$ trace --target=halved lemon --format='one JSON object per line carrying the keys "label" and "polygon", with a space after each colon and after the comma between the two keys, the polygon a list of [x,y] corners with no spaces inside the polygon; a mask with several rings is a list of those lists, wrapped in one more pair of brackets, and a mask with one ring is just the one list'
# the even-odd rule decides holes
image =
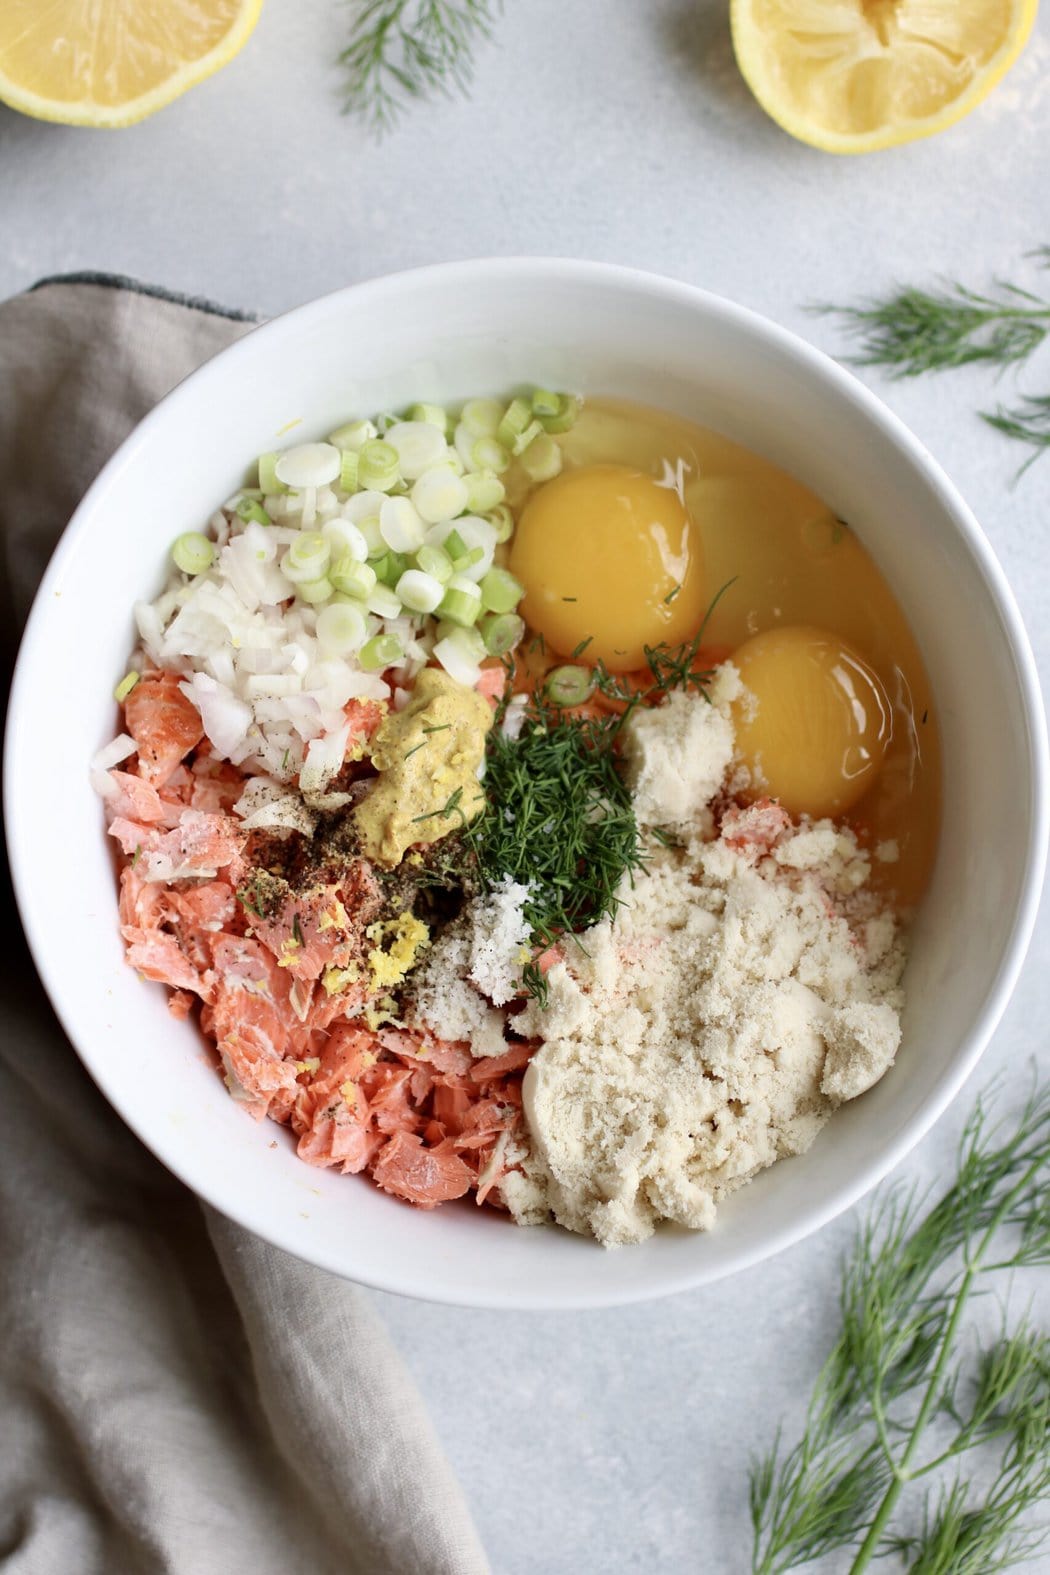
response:
{"label": "halved lemon", "polygon": [[96,127],[121,127],[145,118],[227,63],[244,44],[257,22],[263,0],[2,0],[0,7],[0,100],[17,110],[43,120]]}
{"label": "halved lemon", "polygon": [[797,138],[830,153],[872,152],[933,134],[962,118],[984,99],[1019,55],[1031,31],[1039,0],[731,0],[731,23],[734,48],[740,69],[760,104],[781,127]]}

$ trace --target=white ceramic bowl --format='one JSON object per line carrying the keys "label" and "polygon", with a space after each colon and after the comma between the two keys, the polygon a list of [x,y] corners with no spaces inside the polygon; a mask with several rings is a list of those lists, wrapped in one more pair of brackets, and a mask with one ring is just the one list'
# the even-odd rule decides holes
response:
{"label": "white ceramic bowl", "polygon": [[[851,1204],[905,1156],[958,1091],[997,1024],[1023,959],[1041,886],[1047,823],[1046,728],[1030,649],[1006,582],[975,520],[922,446],[848,373],[789,333],[719,298],[654,276],[584,263],[521,259],[452,264],[361,284],[305,306],[255,331],[185,381],[142,423],[102,472],[77,511],[46,574],[25,635],[10,708],[5,794],[14,879],[31,948],[57,1013],[94,1079],[132,1129],[189,1187],[244,1226],[304,1259],[375,1287],[474,1306],[556,1308],[629,1302],[684,1289],[732,1273],[798,1240]],[[742,442],[800,478],[850,521],[895,590],[921,646],[937,702],[944,752],[944,824],[936,871],[913,937],[903,1044],[896,1067],[872,1093],[839,1112],[806,1155],[775,1166],[725,1205],[711,1234],[666,1230],[641,1246],[609,1252],[558,1229],[522,1230],[465,1203],[425,1214],[396,1203],[367,1184],[300,1164],[285,1132],[269,1122],[256,1126],[227,1096],[191,1026],[171,1019],[162,987],[143,984],[124,962],[117,926],[113,860],[87,774],[88,757],[116,731],[111,691],[132,641],[131,602],[158,585],[170,540],[203,521],[296,417],[296,436],[323,434],[352,413],[500,390],[522,381],[618,395],[676,411]],[[64,892],[62,925],[54,925],[53,891]],[[52,681],[58,652],[64,660],[61,692]]]}

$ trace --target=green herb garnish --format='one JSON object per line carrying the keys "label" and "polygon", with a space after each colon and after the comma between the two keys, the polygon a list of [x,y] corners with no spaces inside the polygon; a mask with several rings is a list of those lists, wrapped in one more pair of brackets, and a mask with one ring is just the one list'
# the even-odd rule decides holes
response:
{"label": "green herb garnish", "polygon": [[540,1009],[546,1009],[549,1003],[549,986],[545,976],[535,960],[526,964],[522,970],[522,981],[527,995],[536,1001]]}
{"label": "green herb garnish", "polygon": [[[1050,333],[1050,301],[1012,284],[996,280],[994,294],[984,295],[958,283],[948,283],[939,290],[902,289],[882,300],[855,307],[819,305],[813,311],[836,316],[842,321],[847,333],[861,340],[861,348],[853,358],[854,364],[886,366],[895,377],[910,377],[978,362],[989,362],[1000,367],[1025,361]],[[1050,246],[1035,252],[1044,267],[1050,265]]]}
{"label": "green herb garnish", "polygon": [[1011,409],[999,405],[994,412],[981,412],[982,418],[991,426],[1013,440],[1030,445],[1033,451],[1017,473],[1022,476],[1029,467],[1050,445],[1050,395],[1028,395],[1022,397],[1018,404]]}
{"label": "green herb garnish", "polygon": [[299,917],[297,913],[293,915],[292,932],[292,936],[296,945],[300,947],[303,945],[303,937]]}
{"label": "green herb garnish", "polygon": [[489,37],[502,0],[366,0],[358,6],[348,45],[338,57],[346,72],[345,110],[359,115],[379,136],[392,128],[409,102],[467,91],[472,78],[474,50]]}
{"label": "green herb garnish", "polygon": [[627,706],[627,710],[619,720],[621,724],[636,706],[653,701],[675,689],[693,689],[706,696],[706,689],[712,675],[712,670],[695,670],[693,665],[700,649],[710,620],[719,602],[735,581],[735,577],[725,583],[715,595],[706,612],[699,629],[693,639],[674,647],[665,644],[644,647],[644,656],[653,681],[649,688],[642,690],[633,689],[617,675],[610,672],[600,659],[594,666],[594,684],[600,693]]}
{"label": "green herb garnish", "polygon": [[[915,1575],[991,1575],[1032,1554],[1047,1537],[1048,1527],[1033,1523],[1030,1512],[1046,1505],[1050,1491],[1050,1338],[1023,1319],[1009,1329],[1004,1309],[999,1334],[982,1349],[965,1321],[975,1299],[996,1288],[995,1275],[1050,1263],[1050,1089],[1031,1096],[1011,1129],[990,1123],[980,1102],[962,1134],[956,1179],[944,1198],[928,1209],[915,1195],[892,1190],[861,1229],[845,1271],[841,1297],[842,1331],[815,1385],[802,1438],[786,1451],[779,1441],[752,1469],[750,1499],[754,1532],[753,1575],[776,1575],[845,1549],[853,1561],[834,1566],[858,1575],[877,1557],[897,1552]],[[919,1482],[926,1484],[922,1511],[898,1532],[893,1519],[902,1494]],[[969,1457],[978,1468],[980,1486],[944,1472]]]}
{"label": "green herb garnish", "polygon": [[[820,305],[812,310],[839,317],[849,335],[861,342],[853,364],[885,367],[897,379],[978,363],[1003,368],[1021,365],[1050,337],[1050,299],[999,279],[986,295],[953,281],[936,290],[905,289],[857,307]],[[1024,395],[1014,407],[1000,405],[993,411],[980,411],[983,420],[1009,438],[1030,445],[1033,451],[1019,475],[1050,445],[1050,395]],[[1041,247],[1031,254],[1045,268],[1050,267],[1050,247]]]}
{"label": "green herb garnish", "polygon": [[417,823],[439,817],[447,819],[458,812],[465,825],[466,819],[460,807],[463,793],[463,787],[457,787],[443,806],[434,811],[415,817],[412,823]]}
{"label": "green herb garnish", "polygon": [[[495,728],[490,735],[485,779],[488,808],[464,835],[476,854],[482,883],[488,886],[506,875],[533,886],[524,910],[535,941],[545,947],[561,934],[586,928],[615,911],[620,880],[641,864],[637,828],[628,791],[616,767],[613,745],[621,718],[580,719],[536,701],[517,739]],[[530,972],[527,983],[532,993],[540,993],[536,975]]]}

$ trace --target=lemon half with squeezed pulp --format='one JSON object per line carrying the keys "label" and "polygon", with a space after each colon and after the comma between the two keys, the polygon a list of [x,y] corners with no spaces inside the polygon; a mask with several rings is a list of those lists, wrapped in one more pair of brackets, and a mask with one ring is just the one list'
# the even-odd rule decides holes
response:
{"label": "lemon half with squeezed pulp", "polygon": [[930,135],[958,121],[983,100],[1018,57],[1030,33],[1039,0],[731,0],[731,23],[734,48],[740,69],[762,107],[791,135],[827,152],[848,153],[874,151]]}
{"label": "lemon half with squeezed pulp", "polygon": [[253,31],[263,0],[2,0],[0,7],[0,99],[14,109],[47,121],[98,127],[123,127],[152,114],[231,60]]}

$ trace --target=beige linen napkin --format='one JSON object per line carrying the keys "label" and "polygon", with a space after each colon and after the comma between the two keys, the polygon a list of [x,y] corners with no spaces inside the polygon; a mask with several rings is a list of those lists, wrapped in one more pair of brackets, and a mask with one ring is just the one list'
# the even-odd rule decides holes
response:
{"label": "beige linen napkin", "polygon": [[[269,1247],[203,1207],[149,1155],[102,1100],[52,1017],[21,940],[10,908],[0,962],[4,1004],[0,1031],[0,1557],[7,1575],[324,1575],[335,1571],[377,1575],[482,1575],[487,1566],[461,1495],[411,1383],[365,1293]],[[4,656],[11,657],[40,573],[86,485],[136,421],[180,378],[250,327],[248,320],[111,279],[54,280],[0,306],[0,540]]]}

